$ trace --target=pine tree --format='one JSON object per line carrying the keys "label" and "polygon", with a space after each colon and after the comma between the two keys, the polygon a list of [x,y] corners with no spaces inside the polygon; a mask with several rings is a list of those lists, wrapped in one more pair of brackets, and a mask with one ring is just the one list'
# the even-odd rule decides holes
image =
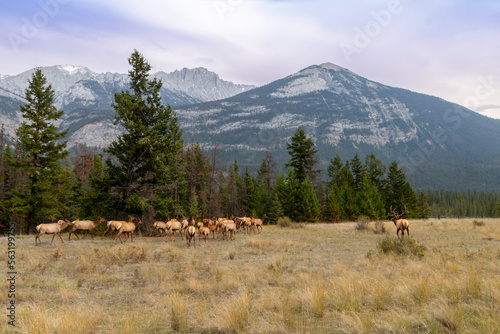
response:
{"label": "pine tree", "polygon": [[[107,150],[113,157],[107,165],[114,189],[120,194],[116,204],[117,210],[126,211],[130,197],[134,194],[140,194],[144,188],[154,188],[165,192],[165,187],[153,187],[159,185],[177,185],[178,171],[182,169],[178,164],[182,163],[181,157],[183,142],[181,136],[182,132],[178,124],[177,117],[172,108],[162,102],[160,91],[162,84],[161,80],[148,78],[151,66],[136,49],[128,60],[132,68],[129,73],[131,91],[125,91],[115,94],[115,101],[112,105],[117,114],[115,122],[123,127],[125,131],[117,140],[111,143]],[[163,197],[165,193],[156,193],[156,196]]]}
{"label": "pine tree", "polygon": [[271,224],[276,224],[278,220],[278,218],[282,217],[284,213],[279,199],[278,195],[275,193],[271,200],[267,209],[267,213],[266,214],[268,218],[265,220]]}
{"label": "pine tree", "polygon": [[352,172],[352,174],[354,178],[354,190],[357,191],[360,189],[363,178],[366,172],[366,167],[363,163],[359,157],[360,156],[356,153],[354,157],[351,160],[350,164]]}
{"label": "pine tree", "polygon": [[379,192],[383,192],[384,182],[382,178],[386,171],[386,167],[374,154],[366,155],[365,161],[365,165],[372,184],[376,186]]}
{"label": "pine tree", "polygon": [[338,194],[340,189],[335,185],[330,191],[325,204],[324,209],[323,217],[326,221],[331,222],[340,222],[342,219],[342,212]]}
{"label": "pine tree", "polygon": [[406,176],[402,168],[398,168],[398,162],[394,161],[389,165],[388,174],[385,183],[384,199],[386,207],[386,211],[388,212],[391,206],[397,211],[402,211],[406,205],[409,211],[410,211],[407,217],[412,217],[416,208],[416,196],[410,184],[406,180]]}
{"label": "pine tree", "polygon": [[430,210],[429,206],[428,199],[424,192],[420,191],[418,194],[417,201],[417,214],[414,216],[417,218],[424,219],[428,219],[430,214]]}
{"label": "pine tree", "polygon": [[361,183],[360,188],[356,196],[356,205],[359,215],[369,216],[368,217],[373,220],[377,220],[381,219],[385,214],[384,201],[383,203],[382,197],[377,188],[371,181],[369,176],[365,174]]}
{"label": "pine tree", "polygon": [[300,126],[291,138],[291,143],[287,143],[287,150],[291,157],[290,161],[286,165],[286,167],[292,167],[300,184],[308,177],[309,177],[313,184],[315,184],[316,176],[321,171],[314,168],[318,162],[316,155],[318,151],[315,147],[315,145],[311,138],[307,138],[304,130]]}
{"label": "pine tree", "polygon": [[295,194],[296,200],[296,204],[295,208],[294,213],[291,218],[296,221],[303,221],[316,222],[321,218],[320,205],[315,194],[314,189],[308,177],[300,186],[298,190]]}
{"label": "pine tree", "polygon": [[20,107],[24,120],[19,129],[19,135],[24,154],[23,160],[19,161],[17,166],[23,169],[27,176],[27,191],[18,194],[12,199],[15,203],[12,212],[23,216],[25,221],[25,233],[31,233],[37,224],[50,221],[61,217],[67,209],[65,203],[69,193],[69,171],[62,166],[61,161],[69,155],[66,149],[66,141],[61,141],[68,134],[68,130],[58,132],[58,128],[55,124],[62,116],[64,111],[58,111],[54,105],[54,91],[40,68],[36,68],[32,75],[25,93],[26,104]]}
{"label": "pine tree", "polygon": [[327,170],[328,175],[330,179],[328,183],[328,188],[331,189],[336,186],[340,187],[342,183],[341,175],[341,171],[343,167],[343,162],[342,164],[341,158],[337,153],[333,160],[331,160]]}

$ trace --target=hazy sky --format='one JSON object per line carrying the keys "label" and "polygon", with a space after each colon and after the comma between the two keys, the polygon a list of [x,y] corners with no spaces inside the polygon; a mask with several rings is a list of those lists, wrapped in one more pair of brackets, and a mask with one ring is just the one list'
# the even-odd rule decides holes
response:
{"label": "hazy sky", "polygon": [[378,82],[440,97],[455,102],[492,117],[500,118],[500,0],[457,1],[365,0],[350,1],[342,0],[153,0],[130,1],[126,0],[24,0],[20,1],[3,1],[0,5],[0,74],[16,74],[34,67],[64,64],[83,65],[97,72],[126,72],[130,69],[127,59],[135,48],[142,53],[156,71],[170,72],[185,67],[204,67],[233,82],[261,85],[286,76],[314,64],[329,62],[345,67],[358,74]]}

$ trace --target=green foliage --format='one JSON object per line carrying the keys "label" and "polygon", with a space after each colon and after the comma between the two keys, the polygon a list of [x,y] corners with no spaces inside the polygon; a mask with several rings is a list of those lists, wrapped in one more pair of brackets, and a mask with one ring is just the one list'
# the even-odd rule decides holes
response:
{"label": "green foliage", "polygon": [[358,211],[359,215],[363,215],[368,217],[372,220],[378,220],[385,216],[385,212],[384,203],[382,197],[377,188],[371,181],[369,176],[365,174],[360,185],[356,198],[356,204]]}
{"label": "green foliage", "polygon": [[285,166],[294,169],[295,176],[301,184],[308,177],[313,180],[316,174],[320,172],[319,170],[315,170],[315,166],[318,161],[316,157],[317,150],[314,143],[311,138],[307,138],[304,130],[300,126],[291,138],[291,143],[287,143],[287,150],[291,157],[290,161]]}
{"label": "green foliage", "polygon": [[385,254],[392,254],[402,256],[408,256],[412,255],[414,256],[423,257],[427,247],[421,244],[414,239],[408,237],[404,237],[400,239],[393,237],[388,236],[383,239],[379,241],[377,247],[380,253]]}
{"label": "green foliage", "polygon": [[[116,209],[124,211],[133,206],[129,201],[132,195],[137,195],[158,184],[169,184],[176,183],[180,174],[182,160],[180,157],[183,144],[176,114],[171,107],[164,104],[161,99],[160,90],[162,86],[162,82],[156,78],[152,80],[148,78],[151,66],[136,49],[128,60],[132,68],[129,73],[131,91],[125,91],[115,94],[115,101],[112,105],[117,114],[115,122],[123,126],[126,131],[106,149],[112,155],[113,159],[107,161],[108,174],[114,191],[119,195],[116,199]],[[156,190],[156,196],[164,196],[168,189],[159,186]]]}
{"label": "green foliage", "polygon": [[282,217],[284,213],[280,202],[277,194],[273,194],[275,195],[273,196],[266,212],[267,217],[266,221],[271,224],[276,224],[278,221],[279,217]]}
{"label": "green foliage", "polygon": [[426,219],[428,219],[430,215],[430,209],[428,201],[428,197],[426,196],[424,192],[420,191],[418,194],[417,201],[417,208],[415,216],[415,218]]}
{"label": "green foliage", "polygon": [[60,218],[68,210],[66,205],[70,187],[70,174],[60,161],[69,155],[66,149],[66,141],[61,141],[66,135],[68,130],[59,133],[55,124],[65,112],[56,110],[54,104],[54,91],[44,75],[41,69],[37,68],[28,82],[28,87],[25,92],[25,98],[27,103],[20,107],[24,120],[19,128],[19,137],[22,150],[22,154],[16,159],[12,159],[13,167],[20,168],[26,176],[26,183],[12,193],[11,204],[11,214],[24,217],[26,232],[31,232],[37,224]]}
{"label": "green foliage", "polygon": [[500,211],[496,211],[496,207],[500,208],[498,204],[500,200],[500,193],[490,193],[471,191],[463,192],[438,190],[440,191],[427,191],[427,195],[429,199],[430,211],[430,216],[439,218],[444,217],[495,217]]}

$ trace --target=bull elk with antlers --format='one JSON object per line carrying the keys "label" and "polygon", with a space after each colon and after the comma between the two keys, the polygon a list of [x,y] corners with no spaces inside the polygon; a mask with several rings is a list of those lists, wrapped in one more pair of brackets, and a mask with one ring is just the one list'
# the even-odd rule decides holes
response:
{"label": "bull elk with antlers", "polygon": [[404,214],[409,212],[406,206],[404,207],[405,211],[400,214],[398,214],[393,210],[391,205],[390,213],[389,214],[392,218],[392,220],[394,223],[397,229],[397,234],[398,238],[400,229],[402,233],[402,237],[404,236],[404,232],[406,229],[408,236],[410,236],[409,231],[409,223],[407,219],[401,219],[401,218]]}

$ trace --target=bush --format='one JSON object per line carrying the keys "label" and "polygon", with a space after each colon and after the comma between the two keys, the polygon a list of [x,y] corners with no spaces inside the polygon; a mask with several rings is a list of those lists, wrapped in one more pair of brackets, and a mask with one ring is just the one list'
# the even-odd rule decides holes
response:
{"label": "bush", "polygon": [[388,254],[392,253],[398,255],[404,256],[413,255],[420,257],[424,256],[423,252],[427,249],[424,245],[420,244],[415,240],[408,237],[398,238],[387,236],[387,237],[379,241],[378,246],[379,252],[384,254]]}
{"label": "bush", "polygon": [[302,228],[306,226],[302,223],[293,223],[291,219],[289,217],[285,216],[284,217],[280,217],[277,222],[278,226],[282,227],[283,228]]}
{"label": "bush", "polygon": [[473,223],[474,226],[483,226],[485,225],[484,221],[482,221],[474,220]]}
{"label": "bush", "polygon": [[358,216],[357,223],[355,229],[358,230],[368,230],[370,219],[369,217],[365,216],[360,216],[359,218]]}
{"label": "bush", "polygon": [[292,222],[290,218],[286,216],[278,218],[277,224],[281,227],[285,228],[286,227],[290,227],[292,224]]}

